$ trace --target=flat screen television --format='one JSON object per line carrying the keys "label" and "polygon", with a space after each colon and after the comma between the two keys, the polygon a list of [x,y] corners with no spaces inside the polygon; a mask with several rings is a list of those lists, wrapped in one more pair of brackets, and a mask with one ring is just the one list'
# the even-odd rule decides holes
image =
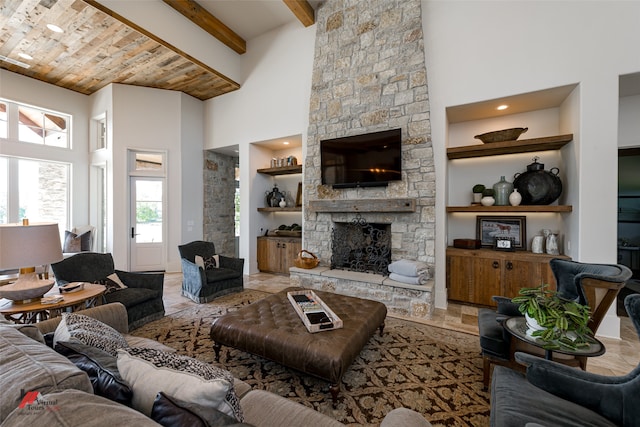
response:
{"label": "flat screen television", "polygon": [[401,167],[401,128],[384,131],[324,140],[320,140],[321,162],[321,174],[322,184],[340,188],[387,186],[389,182],[402,180]]}

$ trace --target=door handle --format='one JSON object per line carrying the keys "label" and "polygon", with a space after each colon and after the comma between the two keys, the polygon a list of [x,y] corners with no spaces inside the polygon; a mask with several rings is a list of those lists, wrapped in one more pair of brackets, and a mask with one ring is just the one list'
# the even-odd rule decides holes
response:
{"label": "door handle", "polygon": [[499,268],[499,264],[498,261],[494,261],[492,265],[493,268],[495,269]]}
{"label": "door handle", "polygon": [[137,233],[135,233],[135,228],[133,227],[131,227],[131,237],[132,239],[136,237],[134,236],[140,235]]}
{"label": "door handle", "polygon": [[511,270],[513,269],[513,265],[511,261],[508,261],[506,265],[507,270]]}

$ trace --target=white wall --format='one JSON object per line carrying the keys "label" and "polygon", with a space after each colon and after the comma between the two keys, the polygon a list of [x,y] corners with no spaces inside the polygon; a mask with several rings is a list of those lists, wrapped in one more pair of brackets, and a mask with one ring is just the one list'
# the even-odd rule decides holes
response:
{"label": "white wall", "polygon": [[619,148],[625,148],[640,147],[640,120],[637,119],[640,117],[640,95],[635,96],[629,96],[620,98],[619,105]]}
{"label": "white wall", "polygon": [[[580,236],[575,258],[579,261],[616,263],[616,248],[618,75],[640,71],[640,56],[632,54],[640,41],[640,34],[637,30],[640,13],[640,2],[612,1],[588,2],[494,1],[455,1],[423,0],[423,23],[431,108],[431,125],[437,176],[437,230],[447,230],[445,210],[447,186],[446,175],[447,119],[445,113],[447,107],[576,83],[580,86],[579,117],[573,128],[577,174],[580,184],[571,221],[578,221],[576,229]],[[437,236],[436,305],[445,306],[445,237],[442,233]],[[615,335],[615,320],[610,333]],[[603,324],[601,331],[610,330]]]}
{"label": "white wall", "polygon": [[77,225],[84,225],[89,223],[89,208],[85,200],[88,193],[89,171],[88,141],[89,105],[89,100],[87,96],[64,89],[4,70],[0,70],[0,97],[10,100],[72,115],[72,146],[70,150],[65,149],[13,142],[0,142],[0,154],[5,155],[64,162],[70,163],[73,169],[70,196],[70,224],[60,224],[61,232]]}
{"label": "white wall", "polygon": [[[184,221],[193,219],[202,222],[202,196],[185,196],[192,206],[183,206],[183,186],[199,188],[198,192],[202,194],[202,143],[198,129],[192,132],[185,127],[195,124],[201,126],[202,109],[200,100],[193,102],[185,95],[179,92],[115,84],[113,89],[113,210],[118,214],[113,217],[114,236],[112,250],[116,267],[126,269],[129,264],[129,226],[129,183],[127,165],[127,149],[166,151],[167,166],[166,191],[167,214],[163,221],[167,224],[166,259],[166,271],[180,271],[180,261],[177,247],[182,241],[181,233]],[[183,150],[188,159],[195,158],[194,152],[199,153],[200,159],[183,182],[182,173],[183,166],[182,155]],[[190,213],[183,217],[184,210]],[[191,139],[183,142],[183,137]]]}
{"label": "white wall", "polygon": [[[247,53],[243,55],[244,84],[240,90],[206,101],[205,118],[205,149],[211,149],[238,145],[240,153],[241,201],[239,254],[245,261],[245,273],[256,272],[256,240],[260,227],[268,227],[269,222],[256,209],[263,204],[265,187],[261,184],[254,186],[256,179],[256,169],[267,167],[272,156],[253,147],[251,143],[268,140],[290,135],[302,135],[303,145],[306,141],[315,37],[315,25],[307,28],[302,27],[300,23],[295,22],[272,31],[247,42]],[[297,156],[300,162],[305,156]]]}

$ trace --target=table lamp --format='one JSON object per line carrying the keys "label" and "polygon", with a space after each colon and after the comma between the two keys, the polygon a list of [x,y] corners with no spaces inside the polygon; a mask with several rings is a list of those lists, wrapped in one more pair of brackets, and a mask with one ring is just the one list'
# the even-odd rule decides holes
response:
{"label": "table lamp", "polygon": [[0,287],[0,298],[6,298],[18,303],[27,303],[42,296],[53,287],[54,280],[40,280],[36,274],[34,266],[47,265],[62,260],[63,258],[58,227],[57,223],[39,223],[29,224],[27,220],[23,220],[23,224],[0,224],[0,270],[19,269],[19,276],[17,281],[11,284]]}

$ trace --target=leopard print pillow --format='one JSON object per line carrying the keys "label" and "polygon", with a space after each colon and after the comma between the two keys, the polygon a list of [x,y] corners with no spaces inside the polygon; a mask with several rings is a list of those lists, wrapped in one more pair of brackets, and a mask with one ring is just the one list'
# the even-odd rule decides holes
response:
{"label": "leopard print pillow", "polygon": [[122,334],[106,324],[88,316],[76,313],[63,313],[62,318],[54,334],[54,346],[59,341],[72,341],[79,342],[86,345],[98,348],[114,356],[117,356],[117,350],[121,348],[130,348]]}

